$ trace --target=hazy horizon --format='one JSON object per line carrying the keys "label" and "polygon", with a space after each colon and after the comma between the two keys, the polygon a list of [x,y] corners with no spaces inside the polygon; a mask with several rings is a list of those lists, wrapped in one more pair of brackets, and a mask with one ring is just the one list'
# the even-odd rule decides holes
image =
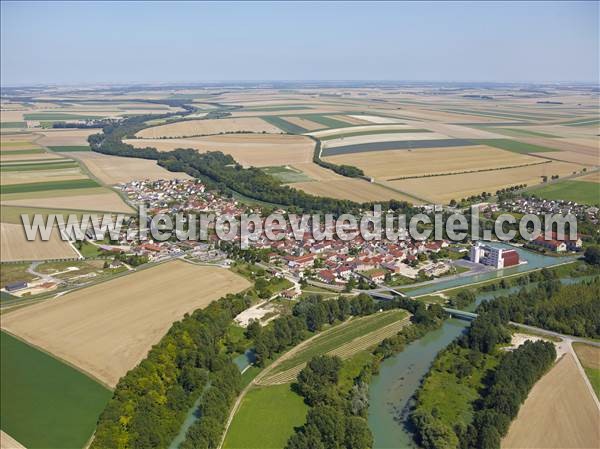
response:
{"label": "hazy horizon", "polygon": [[43,85],[180,84],[267,82],[374,82],[477,83],[584,83],[597,84],[599,76],[599,8],[597,2],[447,3],[274,3],[258,2],[236,3],[75,3],[51,2],[43,3],[2,1],[1,86],[6,87]]}

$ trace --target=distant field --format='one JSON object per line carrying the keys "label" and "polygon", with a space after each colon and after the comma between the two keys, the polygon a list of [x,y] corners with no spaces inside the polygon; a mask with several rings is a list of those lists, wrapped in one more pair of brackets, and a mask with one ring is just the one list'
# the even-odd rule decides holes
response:
{"label": "distant field", "polygon": [[110,391],[75,369],[3,332],[0,335],[1,377],[1,415],[2,429],[29,449],[50,449],[83,448],[94,431],[97,419],[112,395]]}
{"label": "distant field", "polygon": [[183,121],[161,125],[144,129],[137,133],[137,137],[144,138],[175,137],[181,137],[211,135],[223,133],[281,133],[282,130],[266,121],[256,117],[249,117],[245,118],[232,118],[201,120],[191,120]]}
{"label": "distant field", "polygon": [[294,428],[303,424],[309,407],[304,404],[302,397],[292,391],[290,385],[286,384],[252,389],[245,395],[228,431],[223,445],[223,449],[283,449],[288,439],[294,433]]}
{"label": "distant field", "polygon": [[206,306],[213,301],[228,293],[238,292],[250,286],[247,280],[225,269],[214,267],[197,266],[180,261],[174,261],[149,268],[67,294],[51,301],[46,301],[3,316],[2,327],[12,333],[93,375],[108,385],[115,386],[120,377],[139,363],[146,355],[149,349],[162,338],[174,321],[181,319],[184,314]]}
{"label": "distant field", "polygon": [[121,197],[115,192],[106,188],[90,188],[88,189],[56,190],[32,193],[19,193],[8,195],[3,195],[1,202],[2,206],[20,206],[34,208],[67,209],[88,211],[92,210],[112,212],[120,212],[131,214],[134,210],[125,203]]}
{"label": "distant field", "polygon": [[542,132],[521,128],[493,128],[489,130],[510,136],[519,137],[537,137],[556,138],[557,136]]}
{"label": "distant field", "polygon": [[212,151],[221,151],[226,154],[230,154],[237,162],[245,166],[265,167],[283,165],[294,165],[298,163],[312,163],[315,144],[310,138],[303,136],[297,136],[281,134],[230,134],[181,139],[129,139],[124,141],[139,149],[149,146],[154,147],[161,151],[170,151],[176,148],[194,148],[201,152]]}
{"label": "distant field", "polygon": [[49,170],[53,170],[69,168],[76,168],[79,166],[76,162],[69,160],[63,161],[62,159],[57,161],[51,161],[44,163],[25,163],[9,164],[11,165],[4,164],[0,165],[0,172],[27,171]]}
{"label": "distant field", "polygon": [[335,139],[340,139],[348,137],[360,136],[373,135],[385,134],[404,133],[431,133],[431,131],[426,129],[412,128],[407,128],[403,129],[376,130],[352,131],[331,135],[321,137],[320,139],[325,141]]}
{"label": "distant field", "polygon": [[93,175],[101,180],[101,182],[111,185],[138,180],[179,179],[189,179],[190,176],[182,172],[171,172],[158,165],[156,161],[143,159],[107,155],[88,151],[74,153],[73,157],[82,162]]}
{"label": "distant field", "polygon": [[479,194],[484,191],[494,194],[498,189],[526,183],[529,187],[540,185],[542,181],[542,176],[547,176],[548,180],[554,175],[565,176],[581,170],[583,166],[562,162],[553,161],[549,163],[487,172],[480,172],[439,176],[427,178],[419,178],[391,181],[386,181],[385,184],[433,202],[448,202],[453,199],[458,200],[474,194]]}
{"label": "distant field", "polygon": [[3,195],[8,194],[21,193],[40,192],[52,190],[75,189],[81,189],[99,187],[101,186],[96,181],[89,179],[81,179],[77,180],[56,181],[33,183],[28,183],[0,186],[0,191]]}
{"label": "distant field", "polygon": [[89,146],[87,140],[88,136],[102,131],[99,129],[49,129],[38,131],[44,136],[37,141],[37,142],[42,145],[49,147],[80,146],[87,147]]}
{"label": "distant field", "polygon": [[321,114],[303,114],[302,117],[313,122],[319,123],[329,128],[340,128],[352,126],[354,125],[351,123],[335,119],[330,116]]}
{"label": "distant field", "polygon": [[529,153],[550,152],[555,151],[554,149],[532,144],[505,139],[477,139],[473,141],[479,144],[491,146],[510,151],[517,153]]}
{"label": "distant field", "polygon": [[292,134],[301,134],[307,131],[308,129],[299,124],[283,118],[276,116],[264,116],[260,118],[274,126],[287,133]]}
{"label": "distant field", "polygon": [[24,114],[24,120],[40,121],[45,120],[49,121],[68,120],[85,120],[100,119],[104,116],[96,115],[85,115],[65,113],[43,112],[38,113],[28,113]]}
{"label": "distant field", "polygon": [[359,153],[366,153],[374,151],[397,150],[408,150],[424,148],[438,148],[474,145],[475,144],[465,139],[438,139],[428,140],[425,139],[421,140],[406,140],[379,142],[365,143],[351,145],[337,146],[334,148],[328,148],[323,150],[322,154],[324,157],[344,154]]}
{"label": "distant field", "polygon": [[582,376],[577,368],[573,355],[568,353],[540,380],[536,383],[519,411],[517,418],[511,423],[508,434],[502,441],[501,448],[506,449],[539,448],[591,448],[596,447],[600,438],[600,412],[596,406]]}
{"label": "distant field", "polygon": [[25,128],[27,127],[27,123],[25,122],[0,122],[0,129],[17,128]]}
{"label": "distant field", "polygon": [[87,151],[91,151],[91,148],[88,146],[51,146],[47,147],[52,151],[57,152],[74,152]]}
{"label": "distant field", "polygon": [[403,201],[415,202],[415,198],[390,189],[358,179],[345,178],[338,174],[339,177],[334,180],[327,180],[295,183],[293,187],[314,195],[355,201],[359,203],[373,201],[395,199]]}
{"label": "distant field", "polygon": [[413,151],[399,150],[374,151],[366,153],[351,153],[323,158],[328,162],[351,165],[361,168],[367,175],[380,179],[390,179],[404,177],[470,171],[539,163],[544,160],[525,155],[516,154],[506,151],[481,145],[473,146],[437,148],[425,148]]}
{"label": "distant field", "polygon": [[548,185],[532,191],[532,193],[541,198],[556,200],[560,200],[573,201],[578,203],[594,205],[600,204],[600,184],[594,182],[590,182],[574,180],[566,180],[560,182]]}
{"label": "distant field", "polygon": [[302,117],[284,116],[285,121],[298,126],[308,131],[311,131],[324,128],[324,125],[315,122]]}
{"label": "distant field", "polygon": [[36,154],[40,154],[45,152],[43,149],[39,148],[30,148],[28,149],[10,149],[4,150],[3,148],[3,153],[8,155],[15,156],[25,155]]}

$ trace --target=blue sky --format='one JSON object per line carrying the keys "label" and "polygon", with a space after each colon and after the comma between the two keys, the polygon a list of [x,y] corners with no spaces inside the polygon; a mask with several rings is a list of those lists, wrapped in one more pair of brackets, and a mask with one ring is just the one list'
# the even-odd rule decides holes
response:
{"label": "blue sky", "polygon": [[444,2],[424,3],[297,2],[181,3],[107,2],[103,3],[19,2],[1,1],[1,81],[3,85],[51,83],[67,84],[115,82],[191,82],[237,80],[412,80],[435,81],[599,81],[599,10],[597,2],[469,3]]}

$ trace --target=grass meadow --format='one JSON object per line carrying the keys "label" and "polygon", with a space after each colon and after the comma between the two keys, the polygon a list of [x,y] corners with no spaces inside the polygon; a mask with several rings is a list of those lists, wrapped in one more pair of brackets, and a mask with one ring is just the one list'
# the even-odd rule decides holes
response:
{"label": "grass meadow", "polygon": [[230,426],[223,445],[223,449],[282,449],[294,431],[294,427],[304,424],[308,408],[304,403],[302,398],[291,390],[291,384],[273,386],[256,388],[251,389],[245,396]]}
{"label": "grass meadow", "polygon": [[3,332],[0,339],[1,349],[1,417],[2,429],[29,449],[61,449],[82,448],[92,435],[98,418],[112,394],[109,390],[77,370]]}
{"label": "grass meadow", "polygon": [[551,200],[561,200],[572,201],[583,204],[595,205],[600,204],[600,183],[572,180],[568,180],[548,185],[531,192],[538,197]]}

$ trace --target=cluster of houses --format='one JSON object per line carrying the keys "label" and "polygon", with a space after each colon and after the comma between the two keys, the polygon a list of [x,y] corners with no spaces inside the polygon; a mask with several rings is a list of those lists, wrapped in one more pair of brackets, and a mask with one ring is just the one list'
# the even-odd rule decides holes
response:
{"label": "cluster of houses", "polygon": [[516,198],[503,201],[498,205],[498,209],[525,214],[543,215],[544,214],[560,214],[564,215],[569,214],[576,216],[578,218],[587,218],[592,222],[597,224],[599,219],[599,209],[598,207],[581,204],[572,201],[556,200],[550,200],[533,197],[527,198]]}

